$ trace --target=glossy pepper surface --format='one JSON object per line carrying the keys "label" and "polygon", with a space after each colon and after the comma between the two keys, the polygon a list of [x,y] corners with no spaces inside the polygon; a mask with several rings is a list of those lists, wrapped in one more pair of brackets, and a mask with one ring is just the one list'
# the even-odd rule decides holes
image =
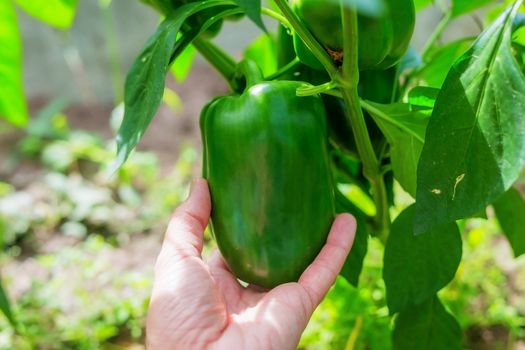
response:
{"label": "glossy pepper surface", "polygon": [[234,274],[243,281],[269,288],[286,282],[297,281],[303,271],[314,259],[324,244],[334,216],[334,193],[327,144],[326,117],[322,100],[318,96],[296,97],[296,89],[305,84],[294,81],[257,82],[259,73],[252,66],[246,80],[247,86],[243,93],[216,98],[204,108],[200,121],[204,152],[203,173],[209,183],[212,202],[211,228],[223,256]]}
{"label": "glossy pepper surface", "polygon": [[[359,14],[358,19],[359,70],[366,70],[377,69],[379,70],[388,68],[396,64],[406,52],[413,33],[415,22],[415,9],[413,0],[384,0],[385,8],[382,14],[377,17],[372,17]],[[292,0],[292,8],[307,26],[319,42],[334,56],[341,55],[343,47],[343,34],[340,8],[337,2],[322,0]],[[300,39],[296,35],[294,39],[297,54],[301,61],[316,69],[323,68],[320,64],[306,48]]]}

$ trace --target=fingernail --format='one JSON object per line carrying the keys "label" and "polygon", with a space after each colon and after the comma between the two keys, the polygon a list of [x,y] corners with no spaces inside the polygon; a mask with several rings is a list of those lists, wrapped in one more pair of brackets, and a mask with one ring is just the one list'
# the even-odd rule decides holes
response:
{"label": "fingernail", "polygon": [[197,180],[195,179],[194,179],[190,182],[188,195],[187,197],[189,198],[194,190],[195,189]]}

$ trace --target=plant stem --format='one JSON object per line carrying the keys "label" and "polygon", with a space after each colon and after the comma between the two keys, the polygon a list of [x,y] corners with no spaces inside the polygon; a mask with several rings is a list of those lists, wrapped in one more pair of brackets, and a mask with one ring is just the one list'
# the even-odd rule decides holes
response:
{"label": "plant stem", "polygon": [[201,38],[199,36],[193,40],[192,44],[202,55],[221,75],[228,83],[233,90],[234,88],[233,76],[236,70],[237,63],[233,58],[221,49],[212,43]]}
{"label": "plant stem", "polygon": [[120,59],[119,57],[118,40],[115,30],[114,21],[112,15],[110,6],[103,6],[99,4],[99,6],[104,24],[106,35],[105,35],[108,52],[108,56],[110,61],[111,75],[113,85],[114,101],[114,105],[117,105],[123,101],[124,93],[123,89],[124,85],[124,81]]}
{"label": "plant stem", "polygon": [[291,27],[299,36],[314,55],[321,63],[327,71],[332,79],[336,78],[338,74],[338,70],[335,66],[332,60],[326,51],[310,32],[302,23],[298,16],[290,8],[285,0],[274,0],[276,4],[279,8],[286,19],[288,20]]}
{"label": "plant stem", "polygon": [[335,82],[331,81],[328,82],[320,85],[313,86],[309,86],[302,88],[298,88],[297,91],[297,96],[301,96],[302,97],[316,95],[335,89],[337,86]]}
{"label": "plant stem", "polygon": [[354,326],[345,346],[345,350],[354,350],[357,342],[357,340],[361,332],[363,324],[363,319],[365,318],[361,315],[357,315]]}
{"label": "plant stem", "polygon": [[332,79],[334,84],[340,88],[342,96],[347,106],[346,116],[350,121],[356,142],[359,154],[363,163],[363,174],[371,184],[376,210],[376,215],[374,219],[376,235],[385,243],[389,230],[390,220],[388,200],[381,165],[377,158],[370,139],[360,104],[357,88],[359,80],[358,59],[358,41],[357,12],[347,6],[343,6],[344,58],[342,75],[326,51],[313,36],[287,4],[286,0],[275,0],[276,4],[293,29],[324,67]]}
{"label": "plant stem", "polygon": [[294,59],[281,68],[276,72],[272,74],[267,77],[265,77],[265,80],[275,80],[279,78],[300,65],[300,61],[296,56]]}
{"label": "plant stem", "polygon": [[387,194],[380,162],[376,156],[375,152],[371,143],[363,113],[360,107],[360,101],[357,95],[357,89],[342,89],[343,94],[343,98],[347,106],[347,111],[346,116],[350,121],[356,142],[357,149],[363,165],[363,174],[370,183],[372,190],[372,194],[376,208],[376,214],[374,220],[374,225],[376,230],[375,235],[385,242],[388,235],[390,223],[390,218],[388,200]]}
{"label": "plant stem", "polygon": [[287,18],[276,12],[268,8],[262,7],[261,9],[261,13],[273,18],[279,22],[286,27],[286,28],[291,29],[291,27],[290,23],[287,19]]}
{"label": "plant stem", "polygon": [[357,89],[359,81],[358,58],[358,37],[357,14],[356,10],[347,6],[342,5],[343,39],[343,71],[341,81],[341,87],[343,98],[347,107],[345,114],[351,125],[356,142],[357,149],[363,165],[363,174],[371,184],[372,189],[372,193],[376,207],[376,214],[374,221],[376,231],[375,234],[385,243],[388,235],[390,222],[389,209],[387,194],[380,162],[376,155],[370,139],[360,102]]}
{"label": "plant stem", "polygon": [[436,28],[430,37],[427,41],[423,49],[422,50],[421,56],[424,62],[425,62],[429,53],[430,49],[434,46],[436,42],[441,36],[448,25],[452,17],[451,15],[451,11],[450,11],[446,14],[445,14],[436,27]]}

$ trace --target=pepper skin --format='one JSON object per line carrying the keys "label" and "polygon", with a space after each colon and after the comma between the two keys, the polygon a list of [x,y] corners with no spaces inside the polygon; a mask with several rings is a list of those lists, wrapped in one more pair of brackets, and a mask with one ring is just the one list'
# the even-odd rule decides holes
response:
{"label": "pepper skin", "polygon": [[257,82],[251,68],[252,76],[247,78],[247,87],[242,94],[234,94],[214,99],[203,110],[200,121],[204,152],[203,174],[209,183],[212,201],[211,228],[222,254],[233,273],[243,281],[270,288],[286,282],[297,281],[303,271],[315,258],[324,244],[334,217],[334,191],[328,151],[326,117],[322,100],[319,96],[297,97],[295,91],[305,83],[290,81]]}
{"label": "pepper skin", "polygon": [[[396,64],[406,52],[413,33],[415,22],[415,9],[413,0],[385,0],[386,9],[384,14],[379,17],[370,17],[360,14],[358,20],[359,70],[381,70],[386,69]],[[334,52],[337,56],[342,53],[343,43],[342,21],[339,4],[335,2],[323,0],[292,0],[292,8],[308,27],[319,42],[334,56]],[[294,43],[298,57],[304,63],[315,69],[322,69],[321,65],[305,47],[304,43],[295,34]]]}

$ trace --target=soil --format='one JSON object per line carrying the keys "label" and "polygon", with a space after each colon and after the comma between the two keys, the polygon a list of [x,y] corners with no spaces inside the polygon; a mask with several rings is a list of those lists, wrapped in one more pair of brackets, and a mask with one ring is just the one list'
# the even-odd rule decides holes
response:
{"label": "soil", "polygon": [[513,338],[506,327],[502,325],[495,325],[488,327],[472,327],[466,330],[466,337],[469,349],[478,350],[505,350],[509,349],[518,350],[525,350],[525,342],[512,340]]}

